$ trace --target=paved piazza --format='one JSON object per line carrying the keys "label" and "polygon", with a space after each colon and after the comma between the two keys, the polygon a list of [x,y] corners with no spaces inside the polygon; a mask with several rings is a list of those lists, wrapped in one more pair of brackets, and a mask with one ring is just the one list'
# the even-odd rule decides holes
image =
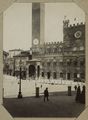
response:
{"label": "paved piazza", "polygon": [[[78,85],[83,86],[83,83],[78,82],[77,84],[77,82],[61,80],[21,80],[22,82],[21,87],[22,85],[22,93],[24,97],[31,96],[35,96],[35,88],[38,87],[39,87],[40,95],[42,95],[46,87],[48,87],[49,92],[57,92],[66,91],[68,90],[68,86],[71,86],[72,91],[76,90],[74,88],[74,86],[80,84]],[[3,76],[4,78],[3,83],[4,93],[4,97],[7,98],[12,98],[17,97],[19,89],[19,79],[18,79],[15,77],[5,75]],[[41,87],[42,84],[42,89]]]}
{"label": "paved piazza", "polygon": [[[75,102],[75,97],[76,93],[74,89],[74,85],[76,84],[76,85],[80,84],[81,88],[83,84],[84,83],[78,83],[70,81],[56,80],[57,81],[53,80],[50,81],[46,80],[22,80],[22,93],[23,97],[22,99],[18,99],[17,97],[19,89],[19,85],[18,83],[19,81],[20,80],[15,77],[11,77],[11,76],[4,75],[3,86],[4,90],[4,94],[3,105],[7,110],[13,117],[76,117],[84,110],[85,106],[84,104],[78,103]],[[48,87],[50,96],[49,97],[49,101],[44,102],[43,93],[43,92],[46,87]],[[35,87],[39,87],[40,95],[40,97],[38,98],[35,97]],[[68,96],[68,86],[72,86],[72,96]],[[41,87],[42,84],[42,89]]]}

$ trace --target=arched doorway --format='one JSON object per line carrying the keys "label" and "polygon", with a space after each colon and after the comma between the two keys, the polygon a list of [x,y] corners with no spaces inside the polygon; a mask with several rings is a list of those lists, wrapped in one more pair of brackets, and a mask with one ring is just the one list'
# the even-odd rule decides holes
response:
{"label": "arched doorway", "polygon": [[36,75],[36,70],[34,65],[30,65],[29,68],[29,77],[32,77]]}

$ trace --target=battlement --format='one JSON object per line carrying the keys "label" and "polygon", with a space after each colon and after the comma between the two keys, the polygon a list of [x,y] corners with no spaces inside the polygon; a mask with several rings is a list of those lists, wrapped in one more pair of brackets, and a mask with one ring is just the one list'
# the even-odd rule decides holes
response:
{"label": "battlement", "polygon": [[70,20],[63,20],[63,27],[66,28],[76,27],[81,26],[86,24],[83,22],[78,23],[70,24]]}
{"label": "battlement", "polygon": [[69,28],[70,27],[76,27],[81,26],[86,24],[82,22],[81,23],[71,24],[67,27]]}
{"label": "battlement", "polygon": [[43,44],[48,45],[59,45],[63,44],[62,40],[61,42],[57,41],[58,42],[46,42]]}

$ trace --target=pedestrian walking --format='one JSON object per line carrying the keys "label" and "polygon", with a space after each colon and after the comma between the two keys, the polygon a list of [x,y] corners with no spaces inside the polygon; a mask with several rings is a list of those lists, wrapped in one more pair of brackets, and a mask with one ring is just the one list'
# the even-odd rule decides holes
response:
{"label": "pedestrian walking", "polygon": [[47,87],[44,91],[44,103],[46,100],[49,101],[49,97],[48,99],[49,95],[48,89]]}

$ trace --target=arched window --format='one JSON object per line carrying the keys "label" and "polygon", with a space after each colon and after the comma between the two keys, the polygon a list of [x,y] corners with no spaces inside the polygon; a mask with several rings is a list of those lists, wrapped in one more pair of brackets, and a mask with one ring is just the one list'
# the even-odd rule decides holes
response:
{"label": "arched window", "polygon": [[63,73],[61,71],[60,76],[60,78],[63,78]]}

